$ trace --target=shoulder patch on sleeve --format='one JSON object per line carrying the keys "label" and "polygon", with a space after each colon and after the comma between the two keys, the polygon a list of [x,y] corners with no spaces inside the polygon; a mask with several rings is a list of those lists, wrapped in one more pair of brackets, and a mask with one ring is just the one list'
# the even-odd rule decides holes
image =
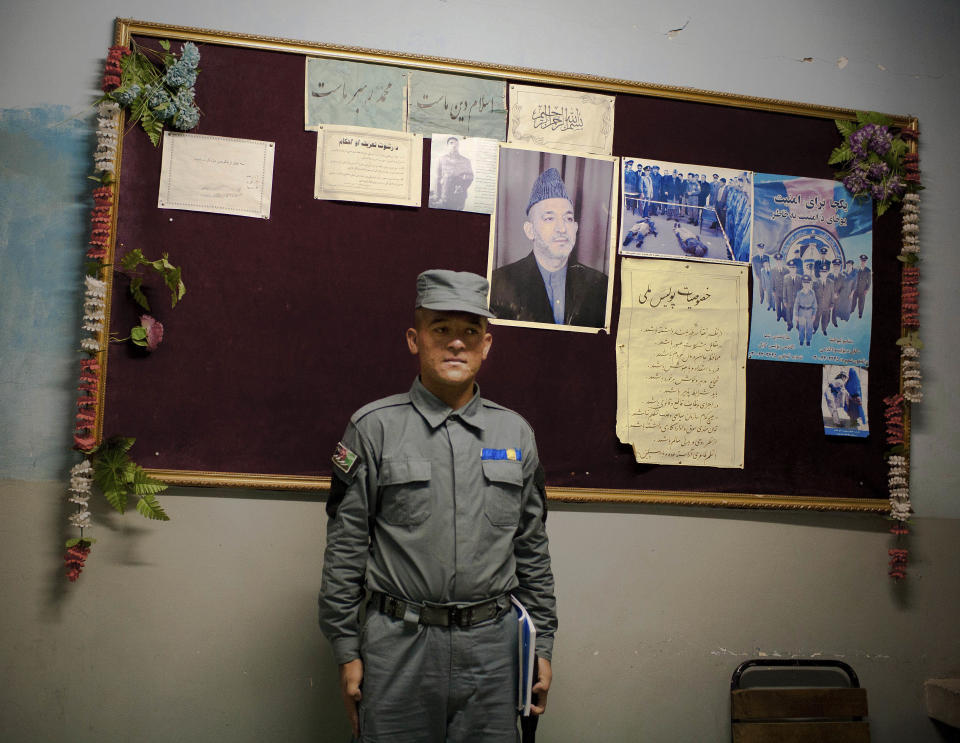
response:
{"label": "shoulder patch on sleeve", "polygon": [[331,458],[333,465],[346,475],[350,475],[355,472],[361,461],[360,456],[345,446],[342,442],[338,443]]}

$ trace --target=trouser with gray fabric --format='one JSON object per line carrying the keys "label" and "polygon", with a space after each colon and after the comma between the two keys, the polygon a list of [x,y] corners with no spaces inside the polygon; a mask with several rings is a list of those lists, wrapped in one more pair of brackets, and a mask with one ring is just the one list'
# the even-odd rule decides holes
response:
{"label": "trouser with gray fabric", "polygon": [[517,621],[512,610],[498,618],[467,628],[419,625],[393,618],[370,607],[361,635],[361,655],[364,667],[360,708],[360,742],[369,743],[515,743],[519,740],[516,711],[518,662]]}

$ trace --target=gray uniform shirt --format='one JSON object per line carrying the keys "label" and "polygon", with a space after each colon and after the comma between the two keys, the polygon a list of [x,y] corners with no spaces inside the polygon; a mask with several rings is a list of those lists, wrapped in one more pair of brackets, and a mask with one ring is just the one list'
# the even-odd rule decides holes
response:
{"label": "gray uniform shirt", "polygon": [[546,513],[544,482],[532,429],[521,416],[476,394],[466,406],[455,412],[425,388],[417,378],[408,393],[385,398],[365,406],[353,415],[342,440],[347,456],[335,458],[320,603],[320,626],[332,645],[337,664],[360,657],[358,615],[367,588],[412,601],[439,604],[463,604],[481,601],[510,592],[526,606],[537,629],[536,652],[549,661],[557,624],[553,580],[544,521]]}

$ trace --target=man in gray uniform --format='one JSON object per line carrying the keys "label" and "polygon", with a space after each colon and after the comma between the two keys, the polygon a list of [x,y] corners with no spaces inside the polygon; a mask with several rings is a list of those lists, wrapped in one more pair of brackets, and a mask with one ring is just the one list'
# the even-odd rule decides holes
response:
{"label": "man in gray uniform", "polygon": [[[556,622],[554,591],[546,531],[545,481],[531,427],[520,415],[480,397],[475,378],[493,340],[487,329],[487,281],[475,274],[436,270],[419,275],[414,326],[405,331],[409,351],[419,358],[420,374],[408,392],[379,400],[355,412],[335,452],[320,604],[320,623],[339,665],[343,700],[355,734],[360,740],[418,743],[469,741],[514,743],[517,739],[517,621],[511,609],[511,594],[525,605],[535,623],[539,678],[532,691],[539,696],[533,713],[543,713],[552,676],[550,661]],[[368,593],[366,616],[361,630],[360,610]]]}

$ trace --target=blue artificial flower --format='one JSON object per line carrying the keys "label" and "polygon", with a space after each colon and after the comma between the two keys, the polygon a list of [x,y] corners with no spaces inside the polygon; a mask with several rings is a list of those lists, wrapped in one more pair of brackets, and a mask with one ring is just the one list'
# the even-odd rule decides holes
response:
{"label": "blue artificial flower", "polygon": [[177,108],[171,99],[169,94],[162,85],[146,89],[145,93],[148,105],[156,119],[160,121],[166,121],[174,117],[177,112]]}
{"label": "blue artificial flower", "polygon": [[200,111],[194,104],[189,107],[181,108],[178,112],[172,123],[173,127],[181,131],[187,131],[192,129],[197,126],[200,116]]}
{"label": "blue artificial flower", "polygon": [[196,81],[197,75],[196,69],[190,66],[182,61],[178,61],[168,68],[165,77],[165,81],[169,86],[178,88],[183,87],[189,87],[194,85]]}
{"label": "blue artificial flower", "polygon": [[119,88],[113,91],[112,96],[117,103],[124,107],[131,105],[136,98],[140,95],[141,90],[140,86],[136,84],[133,84],[128,87]]}
{"label": "blue artificial flower", "polygon": [[195,90],[191,87],[189,88],[182,88],[176,92],[173,98],[174,104],[179,108],[183,109],[193,107],[195,107]]}
{"label": "blue artificial flower", "polygon": [[182,47],[181,60],[185,65],[194,70],[198,65],[200,57],[200,54],[195,44],[191,42],[185,42]]}

